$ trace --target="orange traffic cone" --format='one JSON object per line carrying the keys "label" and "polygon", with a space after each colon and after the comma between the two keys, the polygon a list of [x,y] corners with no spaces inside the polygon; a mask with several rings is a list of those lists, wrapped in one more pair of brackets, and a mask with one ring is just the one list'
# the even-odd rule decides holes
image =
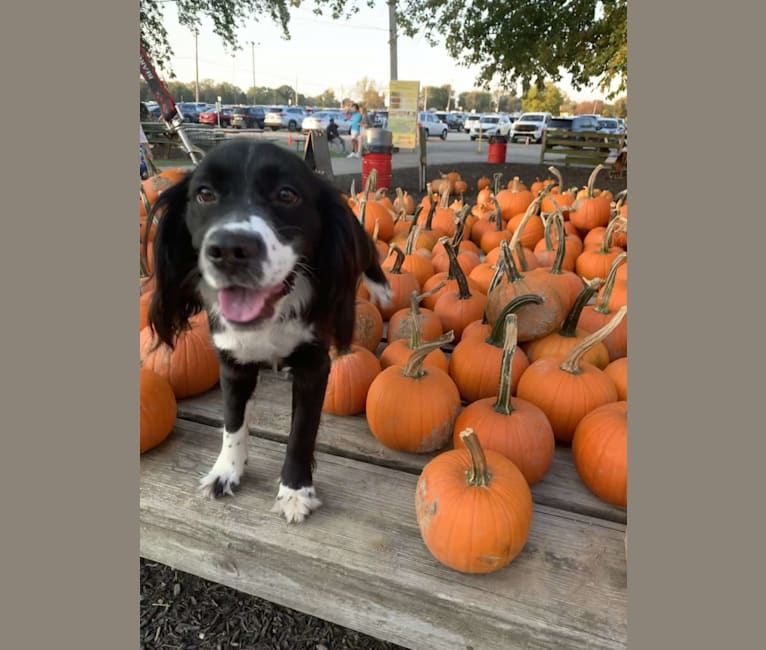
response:
{"label": "orange traffic cone", "polygon": [[293,145],[293,137],[292,132],[290,132],[288,141],[288,145]]}

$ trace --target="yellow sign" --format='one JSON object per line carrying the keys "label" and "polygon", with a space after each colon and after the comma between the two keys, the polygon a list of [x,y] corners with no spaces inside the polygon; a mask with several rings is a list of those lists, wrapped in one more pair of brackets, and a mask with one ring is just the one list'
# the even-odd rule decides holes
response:
{"label": "yellow sign", "polygon": [[392,133],[392,143],[394,147],[405,149],[415,149],[417,145],[417,132],[419,85],[418,81],[398,81],[391,80],[389,87],[389,105],[388,128]]}

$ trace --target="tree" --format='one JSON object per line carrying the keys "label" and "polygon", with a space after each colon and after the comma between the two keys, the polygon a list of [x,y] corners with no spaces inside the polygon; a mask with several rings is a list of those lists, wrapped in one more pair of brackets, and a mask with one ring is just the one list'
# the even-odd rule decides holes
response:
{"label": "tree", "polygon": [[567,96],[554,84],[549,82],[544,87],[541,91],[536,85],[530,88],[521,99],[521,105],[524,112],[549,112],[555,115],[560,113],[562,104],[566,104],[570,101]]}
{"label": "tree", "polygon": [[[520,82],[524,92],[534,85],[542,89],[546,81],[560,82],[563,71],[569,74],[576,90],[588,86],[594,81],[604,90],[617,81],[615,95],[627,88],[627,0],[477,0],[468,4],[463,0],[398,0],[396,10],[398,30],[411,38],[422,33],[431,44],[442,43],[457,62],[464,65],[479,65],[480,72],[477,82],[487,88],[493,83],[507,88]],[[162,0],[140,0],[140,33],[142,41],[159,68],[173,75],[167,63],[172,53],[163,24],[163,13],[167,6],[176,6],[179,22],[193,30],[199,27],[204,16],[210,19],[217,34],[232,53],[242,49],[236,30],[248,20],[271,20],[281,27],[284,37],[289,39],[289,8],[301,6],[301,0],[175,0],[172,4]],[[360,5],[374,6],[377,0],[313,0],[313,12],[320,16],[328,12],[333,19],[348,19],[358,12]]]}
{"label": "tree", "polygon": [[541,89],[547,81],[561,81],[561,70],[568,72],[576,89],[588,86],[594,81],[603,89],[608,89],[615,80],[619,85],[615,93],[627,89],[627,0],[479,0],[469,3],[464,0],[423,1],[419,0],[398,0],[397,23],[409,37],[423,31],[430,44],[443,43],[450,55],[463,64],[480,66],[479,82],[486,88],[492,83],[508,86],[520,81],[524,92],[534,85]]}

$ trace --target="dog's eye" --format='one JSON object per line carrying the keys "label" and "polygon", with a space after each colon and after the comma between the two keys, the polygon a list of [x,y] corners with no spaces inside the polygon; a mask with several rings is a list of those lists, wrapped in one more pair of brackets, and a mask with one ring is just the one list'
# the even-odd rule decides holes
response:
{"label": "dog's eye", "polygon": [[294,190],[288,187],[283,187],[276,191],[276,197],[278,201],[285,204],[290,205],[294,204],[298,202],[300,197]]}
{"label": "dog's eye", "polygon": [[197,203],[210,203],[216,201],[216,196],[213,191],[206,187],[202,187],[198,189],[196,196]]}

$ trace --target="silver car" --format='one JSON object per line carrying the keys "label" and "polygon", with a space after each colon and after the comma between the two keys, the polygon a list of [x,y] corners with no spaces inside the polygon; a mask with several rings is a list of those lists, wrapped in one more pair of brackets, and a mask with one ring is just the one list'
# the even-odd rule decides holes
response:
{"label": "silver car", "polygon": [[495,136],[502,136],[509,137],[512,124],[508,115],[496,115],[486,114],[481,116],[479,123],[471,127],[470,134],[470,140],[476,140],[479,136],[483,139]]}
{"label": "silver car", "polygon": [[303,120],[308,114],[306,110],[302,107],[294,106],[274,106],[267,110],[264,120],[264,128],[269,128],[274,131],[284,128],[290,131],[297,131],[301,126]]}
{"label": "silver car", "polygon": [[478,125],[482,115],[480,114],[468,114],[464,120],[463,127],[466,133],[470,134],[472,127],[478,127]]}
{"label": "silver car", "polygon": [[334,119],[340,134],[350,134],[351,126],[351,121],[346,116],[343,111],[335,111],[324,110],[317,111],[304,118],[301,125],[301,129],[305,132],[309,130],[326,130],[329,124],[330,118]]}

